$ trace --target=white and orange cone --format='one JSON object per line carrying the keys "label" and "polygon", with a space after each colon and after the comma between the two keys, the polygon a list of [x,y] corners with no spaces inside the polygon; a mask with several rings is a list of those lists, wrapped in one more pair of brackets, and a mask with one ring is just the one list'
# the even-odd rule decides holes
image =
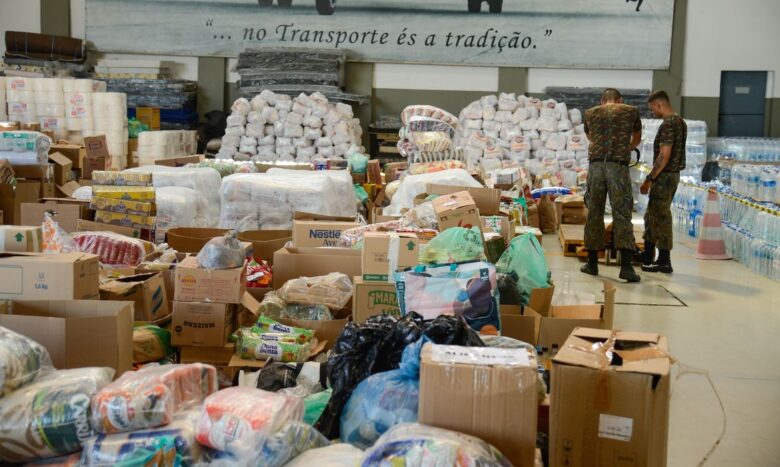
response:
{"label": "white and orange cone", "polygon": [[708,193],[703,215],[697,252],[695,256],[697,259],[708,260],[723,260],[732,258],[726,252],[722,225],[720,216],[719,199],[717,192],[712,188]]}

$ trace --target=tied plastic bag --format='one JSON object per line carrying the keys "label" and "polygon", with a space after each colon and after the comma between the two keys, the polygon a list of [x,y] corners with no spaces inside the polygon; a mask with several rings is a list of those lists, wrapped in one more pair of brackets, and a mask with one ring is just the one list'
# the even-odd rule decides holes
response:
{"label": "tied plastic bag", "polygon": [[89,410],[90,400],[96,392],[109,383],[115,372],[109,368],[83,368],[79,369],[55,371],[39,378],[34,382],[4,396],[0,401],[0,460],[7,462],[21,462],[71,453],[79,450],[83,441],[94,434],[89,422]]}
{"label": "tied plastic bag", "polygon": [[500,329],[499,296],[495,265],[484,262],[472,262],[459,264],[451,264],[429,267],[419,267],[412,271],[396,273],[396,284],[399,306],[403,315],[414,310],[426,319],[433,319],[441,315],[449,315],[462,316],[471,328],[484,334],[496,334]]}
{"label": "tied plastic bag", "polygon": [[318,467],[354,467],[360,465],[364,454],[363,451],[349,444],[341,443],[337,443],[325,447],[309,450],[305,452],[288,462],[285,467],[310,467],[315,465]]}
{"label": "tied plastic bag", "polygon": [[142,324],[134,327],[133,334],[133,363],[137,364],[158,361],[173,353],[174,352],[171,346],[171,335],[170,331],[153,324]]}
{"label": "tied plastic bag", "polygon": [[71,253],[77,250],[77,246],[69,234],[63,229],[59,225],[53,218],[49,212],[45,212],[42,227],[42,252],[45,254],[50,254]]}
{"label": "tied plastic bag", "polygon": [[469,261],[476,261],[485,260],[484,247],[482,233],[478,227],[473,227],[469,229],[461,227],[452,227],[442,232],[431,240],[420,254],[420,263],[427,264],[445,264]]}
{"label": "tied plastic bag", "polygon": [[314,320],[332,320],[333,316],[328,307],[321,304],[290,304],[278,296],[276,292],[272,291],[265,295],[259,307],[259,312],[264,315],[276,320],[284,318],[289,319]]}
{"label": "tied plastic bag", "polygon": [[340,273],[331,273],[324,276],[310,277],[302,277],[287,281],[277,293],[279,297],[286,302],[309,305],[323,304],[332,310],[340,310],[345,306],[352,296],[352,283],[347,275]]}
{"label": "tied plastic bag", "polygon": [[375,374],[362,381],[352,394],[341,417],[341,440],[364,449],[370,447],[386,431],[397,424],[415,422],[418,417],[420,350],[429,339],[423,338],[415,343],[408,345],[403,352],[399,369]]}
{"label": "tied plastic bag", "polygon": [[352,173],[364,174],[367,170],[368,157],[363,154],[356,152],[351,154],[350,153],[348,160],[350,169]]}
{"label": "tied plastic bag", "polygon": [[515,291],[520,295],[520,304],[526,305],[534,288],[544,288],[549,287],[550,271],[545,258],[543,249],[534,235],[529,232],[512,239],[507,249],[496,264],[496,270],[500,273],[511,277]]}
{"label": "tied plastic bag", "polygon": [[199,408],[178,413],[171,423],[164,427],[110,435],[98,434],[84,441],[80,465],[87,467],[112,467],[116,465],[128,466],[133,465],[143,466],[148,465],[169,466],[190,465],[200,459],[201,448],[195,440],[195,428],[202,412]]}
{"label": "tied plastic bag", "polygon": [[299,399],[281,394],[269,392],[247,387],[232,387],[220,391],[206,398],[200,420],[197,427],[196,438],[200,444],[221,451],[237,455],[241,460],[257,459],[267,439],[274,434],[289,421],[300,421],[303,413],[303,402]]}
{"label": "tied plastic bag", "polygon": [[412,423],[396,425],[379,438],[373,448],[367,451],[361,465],[365,467],[381,465],[403,465],[409,467],[418,467],[431,465],[452,466],[476,466],[511,467],[511,463],[493,446],[477,438],[453,431]]}
{"label": "tied plastic bag", "polygon": [[183,365],[148,366],[136,371],[126,372],[118,379],[97,393],[92,401],[91,408],[92,426],[101,433],[119,433],[160,426],[170,423],[177,412],[193,407],[203,402],[206,397],[217,390],[217,376],[215,367],[198,363]]}
{"label": "tied plastic bag", "polygon": [[210,240],[204,246],[197,255],[198,265],[203,268],[210,269],[231,269],[241,267],[244,263],[246,254],[244,248],[238,240],[236,231],[231,230],[222,237],[217,237]]}
{"label": "tied plastic bag", "polygon": [[22,335],[0,326],[0,398],[12,391],[29,383],[44,373],[51,371],[52,365],[48,350],[38,343]]}

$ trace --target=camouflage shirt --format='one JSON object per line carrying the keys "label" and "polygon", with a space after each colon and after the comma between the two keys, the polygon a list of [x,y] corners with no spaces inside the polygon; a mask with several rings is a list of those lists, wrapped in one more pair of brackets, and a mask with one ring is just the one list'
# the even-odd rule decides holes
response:
{"label": "camouflage shirt", "polygon": [[670,158],[665,167],[663,172],[679,172],[686,168],[686,152],[687,126],[683,118],[676,114],[672,114],[664,119],[660,126],[654,142],[654,164],[660,153],[661,146],[671,146],[671,151]]}
{"label": "camouflage shirt", "polygon": [[586,110],[584,120],[585,130],[590,142],[589,155],[589,160],[604,160],[629,164],[631,155],[630,141],[634,132],[641,132],[642,128],[639,112],[635,107],[623,104],[605,104]]}

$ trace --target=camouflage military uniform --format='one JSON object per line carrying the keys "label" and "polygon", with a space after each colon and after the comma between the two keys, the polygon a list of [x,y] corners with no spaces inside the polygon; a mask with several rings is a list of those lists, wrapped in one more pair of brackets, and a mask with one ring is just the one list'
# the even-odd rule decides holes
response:
{"label": "camouflage military uniform", "polygon": [[633,198],[629,168],[632,133],[641,131],[641,121],[638,110],[634,107],[622,104],[608,104],[591,108],[585,112],[585,128],[590,141],[589,154],[590,161],[585,199],[589,210],[585,228],[585,249],[590,250],[601,250],[605,248],[605,240],[604,213],[607,196],[609,196],[613,220],[613,237],[616,249],[635,249],[632,221]]}
{"label": "camouflage military uniform", "polygon": [[671,250],[673,246],[673,237],[671,205],[679,183],[680,176],[679,172],[685,168],[686,162],[685,150],[687,135],[687,127],[683,118],[676,114],[673,114],[664,119],[659,129],[654,142],[654,164],[659,156],[661,146],[671,146],[670,158],[662,173],[652,182],[649,194],[649,200],[646,213],[644,217],[645,223],[644,240],[648,243],[654,243],[659,250]]}

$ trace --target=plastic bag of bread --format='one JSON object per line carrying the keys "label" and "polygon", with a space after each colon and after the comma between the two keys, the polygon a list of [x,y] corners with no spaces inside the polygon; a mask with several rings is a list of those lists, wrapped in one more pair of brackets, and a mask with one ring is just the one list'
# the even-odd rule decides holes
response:
{"label": "plastic bag of bread", "polygon": [[246,255],[245,250],[237,238],[237,231],[231,230],[222,237],[216,237],[208,241],[200,251],[197,256],[198,264],[201,268],[212,269],[232,269],[240,267],[244,264]]}
{"label": "plastic bag of bread", "polygon": [[277,293],[280,298],[288,303],[306,304],[311,305],[323,304],[333,310],[338,310],[343,308],[352,296],[352,283],[347,275],[340,273],[331,273],[325,276],[311,277],[302,277],[287,281]]}
{"label": "plastic bag of bread", "polygon": [[79,251],[83,253],[89,253],[97,255],[102,264],[115,266],[119,265],[126,266],[138,266],[146,256],[154,251],[154,245],[149,242],[138,239],[128,237],[112,232],[78,232],[73,234],[73,240],[76,244]]}
{"label": "plastic bag of bread", "polygon": [[126,372],[119,378],[96,394],[92,400],[91,407],[92,426],[101,433],[115,433],[126,432],[166,425],[171,422],[176,413],[202,403],[206,397],[217,391],[217,377],[216,370],[213,366],[196,363],[192,364],[158,365],[144,367],[137,371]]}
{"label": "plastic bag of bread", "polygon": [[48,254],[70,253],[76,251],[78,247],[69,234],[63,229],[59,225],[53,218],[51,213],[45,212],[42,227],[42,253]]}

